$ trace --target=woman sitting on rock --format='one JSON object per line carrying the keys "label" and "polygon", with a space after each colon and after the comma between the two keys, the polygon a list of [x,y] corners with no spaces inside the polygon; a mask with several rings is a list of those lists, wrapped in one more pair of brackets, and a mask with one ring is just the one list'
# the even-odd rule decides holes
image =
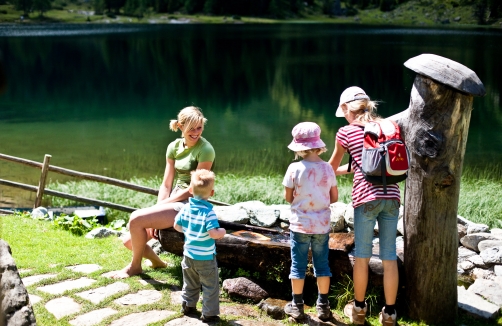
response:
{"label": "woman sitting on rock", "polygon": [[[113,274],[112,278],[125,278],[142,273],[141,261],[143,257],[150,260],[152,268],[161,268],[166,267],[166,263],[159,258],[152,249],[146,244],[148,240],[157,237],[155,230],[169,228],[173,226],[175,216],[191,195],[187,192],[191,177],[190,172],[197,169],[211,170],[215,156],[215,152],[211,144],[201,136],[207,119],[203,115],[199,108],[192,106],[183,109],[179,112],[177,120],[171,120],[170,129],[174,131],[181,130],[183,136],[175,140],[168,145],[166,157],[167,162],[162,183],[159,190],[158,201],[156,205],[134,211],[131,215],[128,225],[131,233],[123,238],[124,245],[133,252],[132,260],[127,266]],[[177,181],[174,180],[177,173]]]}

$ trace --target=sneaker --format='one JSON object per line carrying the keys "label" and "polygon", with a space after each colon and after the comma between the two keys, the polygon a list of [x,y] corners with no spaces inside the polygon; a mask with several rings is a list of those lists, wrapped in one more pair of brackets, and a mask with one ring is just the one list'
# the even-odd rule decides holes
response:
{"label": "sneaker", "polygon": [[299,304],[295,304],[294,302],[288,302],[284,308],[284,311],[286,315],[290,316],[295,319],[300,319],[304,317],[304,305],[303,303]]}
{"label": "sneaker", "polygon": [[351,323],[358,325],[364,325],[365,321],[365,317],[367,310],[367,305],[363,308],[356,307],[354,301],[350,301],[344,308],[344,314],[349,318]]}
{"label": "sneaker", "polygon": [[213,316],[209,316],[201,315],[201,316],[200,320],[205,323],[207,323],[216,322],[220,320],[219,316],[215,315]]}
{"label": "sneaker", "polygon": [[331,317],[331,312],[329,303],[323,303],[317,302],[316,307],[317,313],[317,317],[322,321],[328,321]]}
{"label": "sneaker", "polygon": [[197,311],[196,307],[188,307],[186,302],[184,301],[183,300],[182,305],[181,313],[185,315],[195,314]]}
{"label": "sneaker", "polygon": [[382,326],[396,326],[397,314],[395,311],[392,315],[390,315],[384,312],[384,309],[386,308],[382,308],[382,310],[379,315],[379,320]]}

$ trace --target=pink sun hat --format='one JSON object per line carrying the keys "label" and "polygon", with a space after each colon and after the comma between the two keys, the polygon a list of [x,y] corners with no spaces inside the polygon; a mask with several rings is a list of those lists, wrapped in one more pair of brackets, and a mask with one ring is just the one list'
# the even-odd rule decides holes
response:
{"label": "pink sun hat", "polygon": [[324,142],[320,139],[321,129],[316,123],[312,122],[303,122],[298,124],[293,128],[292,132],[293,140],[288,146],[289,149],[296,152],[306,150],[318,148],[322,148],[326,146]]}

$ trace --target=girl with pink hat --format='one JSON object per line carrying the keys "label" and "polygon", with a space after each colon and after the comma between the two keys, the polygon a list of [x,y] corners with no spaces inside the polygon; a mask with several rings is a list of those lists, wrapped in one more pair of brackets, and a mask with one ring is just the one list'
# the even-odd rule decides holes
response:
{"label": "girl with pink hat", "polygon": [[311,247],[314,269],[314,274],[317,279],[319,296],[316,304],[317,316],[324,321],[331,319],[331,313],[328,298],[331,275],[328,258],[329,248],[328,244],[330,228],[330,204],[337,201],[338,195],[336,176],[331,166],[320,158],[318,155],[327,151],[324,143],[320,138],[321,128],[313,122],[301,122],[292,129],[293,140],[287,147],[295,152],[295,159],[302,157],[300,161],[292,163],[288,168],[283,181],[285,188],[285,198],[291,205],[290,229],[291,249],[291,266],[290,277],[292,284],[293,300],[284,307],[286,314],[296,319],[301,319],[304,315],[303,289],[308,260],[308,252]]}

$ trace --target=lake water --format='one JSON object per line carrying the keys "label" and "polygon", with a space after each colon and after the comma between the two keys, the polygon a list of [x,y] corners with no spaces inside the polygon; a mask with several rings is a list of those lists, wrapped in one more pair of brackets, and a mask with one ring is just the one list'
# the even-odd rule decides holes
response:
{"label": "lake water", "polygon": [[[340,93],[348,86],[359,85],[374,99],[381,100],[378,113],[386,117],[407,108],[415,73],[403,66],[405,60],[424,53],[432,53],[452,59],[474,70],[485,85],[487,95],[474,101],[465,162],[469,165],[498,163],[502,157],[502,113],[501,109],[502,69],[502,32],[483,29],[438,29],[309,24],[247,25],[58,25],[39,26],[0,25],[0,47],[9,87],[0,98],[0,153],[42,162],[45,154],[52,154],[51,165],[124,179],[162,175],[165,164],[165,151],[168,143],[179,135],[169,130],[168,124],[181,108],[190,105],[200,106],[209,121],[203,135],[216,147],[216,172],[265,173],[283,173],[294,156],[285,146],[291,141],[291,127],[302,121],[315,121],[322,127],[322,137],[330,150],[323,158],[328,159],[332,151],[336,132],[346,121],[334,116]],[[9,162],[0,161],[0,178],[36,185],[41,171]],[[34,194],[0,185],[0,206],[32,206]],[[50,172],[50,180],[66,180],[61,176]]]}

